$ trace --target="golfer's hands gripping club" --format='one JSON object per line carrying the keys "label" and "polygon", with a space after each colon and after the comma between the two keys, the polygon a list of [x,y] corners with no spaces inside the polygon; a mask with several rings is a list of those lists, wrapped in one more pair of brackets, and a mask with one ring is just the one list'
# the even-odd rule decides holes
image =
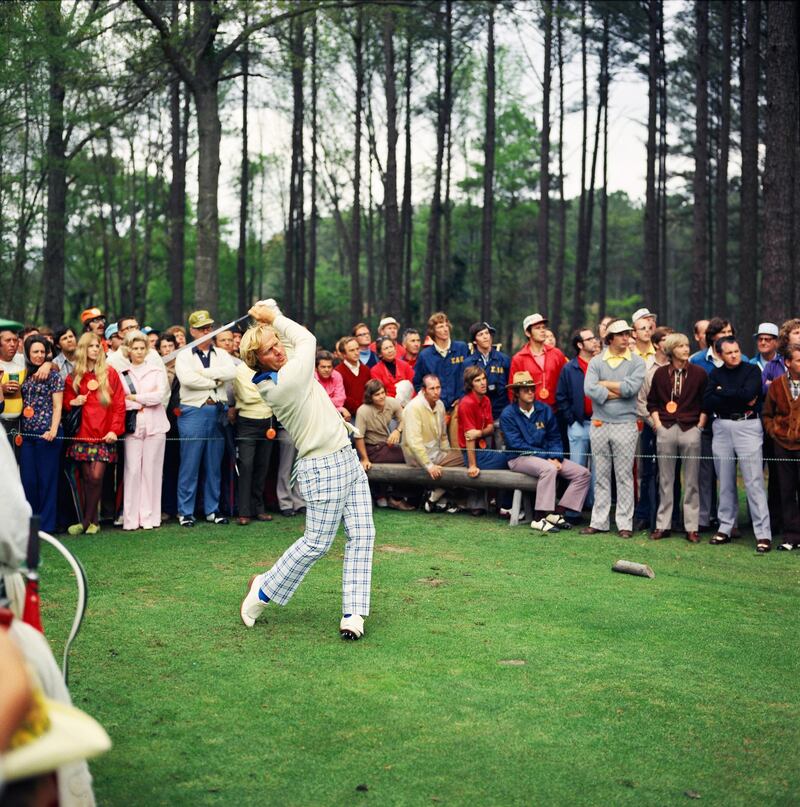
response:
{"label": "golfer's hands gripping club", "polygon": [[270,298],[269,299],[257,302],[249,309],[248,314],[255,320],[260,323],[271,325],[274,321],[281,313],[274,299]]}

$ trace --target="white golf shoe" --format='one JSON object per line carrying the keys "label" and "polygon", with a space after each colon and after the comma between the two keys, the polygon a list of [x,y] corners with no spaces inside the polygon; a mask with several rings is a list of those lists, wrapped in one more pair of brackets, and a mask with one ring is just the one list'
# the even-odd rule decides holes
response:
{"label": "white golf shoe", "polygon": [[259,592],[261,584],[262,575],[255,575],[249,580],[247,593],[240,606],[240,614],[243,624],[248,628],[252,628],[256,621],[268,604],[259,598]]}

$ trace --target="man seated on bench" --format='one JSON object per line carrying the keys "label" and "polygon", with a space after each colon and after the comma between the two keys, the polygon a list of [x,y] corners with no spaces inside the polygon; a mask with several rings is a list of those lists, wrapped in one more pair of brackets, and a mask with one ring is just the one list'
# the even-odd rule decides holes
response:
{"label": "man seated on bench", "polygon": [[[441,399],[441,383],[437,376],[429,374],[423,377],[420,394],[411,400],[404,412],[404,430],[402,448],[406,463],[411,466],[425,468],[433,480],[441,479],[443,467],[463,467],[464,463],[461,452],[450,447],[445,419],[445,409]],[[454,513],[460,509],[457,505],[444,500],[445,488],[435,488],[430,493],[423,506],[426,512],[443,511]],[[469,494],[467,505],[469,509],[479,509],[482,496],[474,491]],[[471,477],[477,476],[480,470],[476,467],[468,472]]]}
{"label": "man seated on bench", "polygon": [[[535,510],[531,528],[544,532],[558,532],[560,528],[570,528],[563,514],[567,510],[581,511],[590,486],[591,474],[587,468],[563,458],[563,446],[555,416],[549,405],[536,399],[535,382],[528,371],[515,372],[510,387],[513,392],[513,401],[501,413],[500,426],[504,434],[510,469],[537,478]],[[556,508],[556,483],[559,476],[567,480],[568,486]]]}

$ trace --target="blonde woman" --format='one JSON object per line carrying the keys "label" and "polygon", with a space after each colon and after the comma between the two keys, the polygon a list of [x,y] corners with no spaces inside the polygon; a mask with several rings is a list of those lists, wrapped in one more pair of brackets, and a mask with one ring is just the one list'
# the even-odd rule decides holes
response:
{"label": "blonde woman", "polygon": [[106,465],[116,461],[118,435],[124,434],[125,408],[125,396],[118,373],[106,364],[99,336],[92,332],[87,332],[80,339],[76,348],[74,370],[67,378],[64,391],[64,406],[67,413],[74,407],[82,407],[81,425],[66,454],[79,465],[82,484],[82,522],[70,526],[67,531],[72,535],[99,533],[99,505]]}
{"label": "blonde woman", "polygon": [[150,529],[161,526],[161,494],[166,435],[170,428],[163,401],[168,387],[164,369],[145,362],[149,347],[147,338],[143,332],[136,330],[127,333],[121,348],[123,355],[130,363],[130,368],[121,372],[126,410],[137,411],[135,431],[126,435],[125,442],[123,530]]}

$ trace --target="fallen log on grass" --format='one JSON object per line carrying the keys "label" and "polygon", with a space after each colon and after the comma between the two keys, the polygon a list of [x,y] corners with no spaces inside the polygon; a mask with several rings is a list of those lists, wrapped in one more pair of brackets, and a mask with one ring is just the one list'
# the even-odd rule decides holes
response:
{"label": "fallen log on grass", "polygon": [[655,573],[648,565],[632,562],[625,560],[617,560],[612,566],[612,571],[644,577],[651,579],[655,578]]}

